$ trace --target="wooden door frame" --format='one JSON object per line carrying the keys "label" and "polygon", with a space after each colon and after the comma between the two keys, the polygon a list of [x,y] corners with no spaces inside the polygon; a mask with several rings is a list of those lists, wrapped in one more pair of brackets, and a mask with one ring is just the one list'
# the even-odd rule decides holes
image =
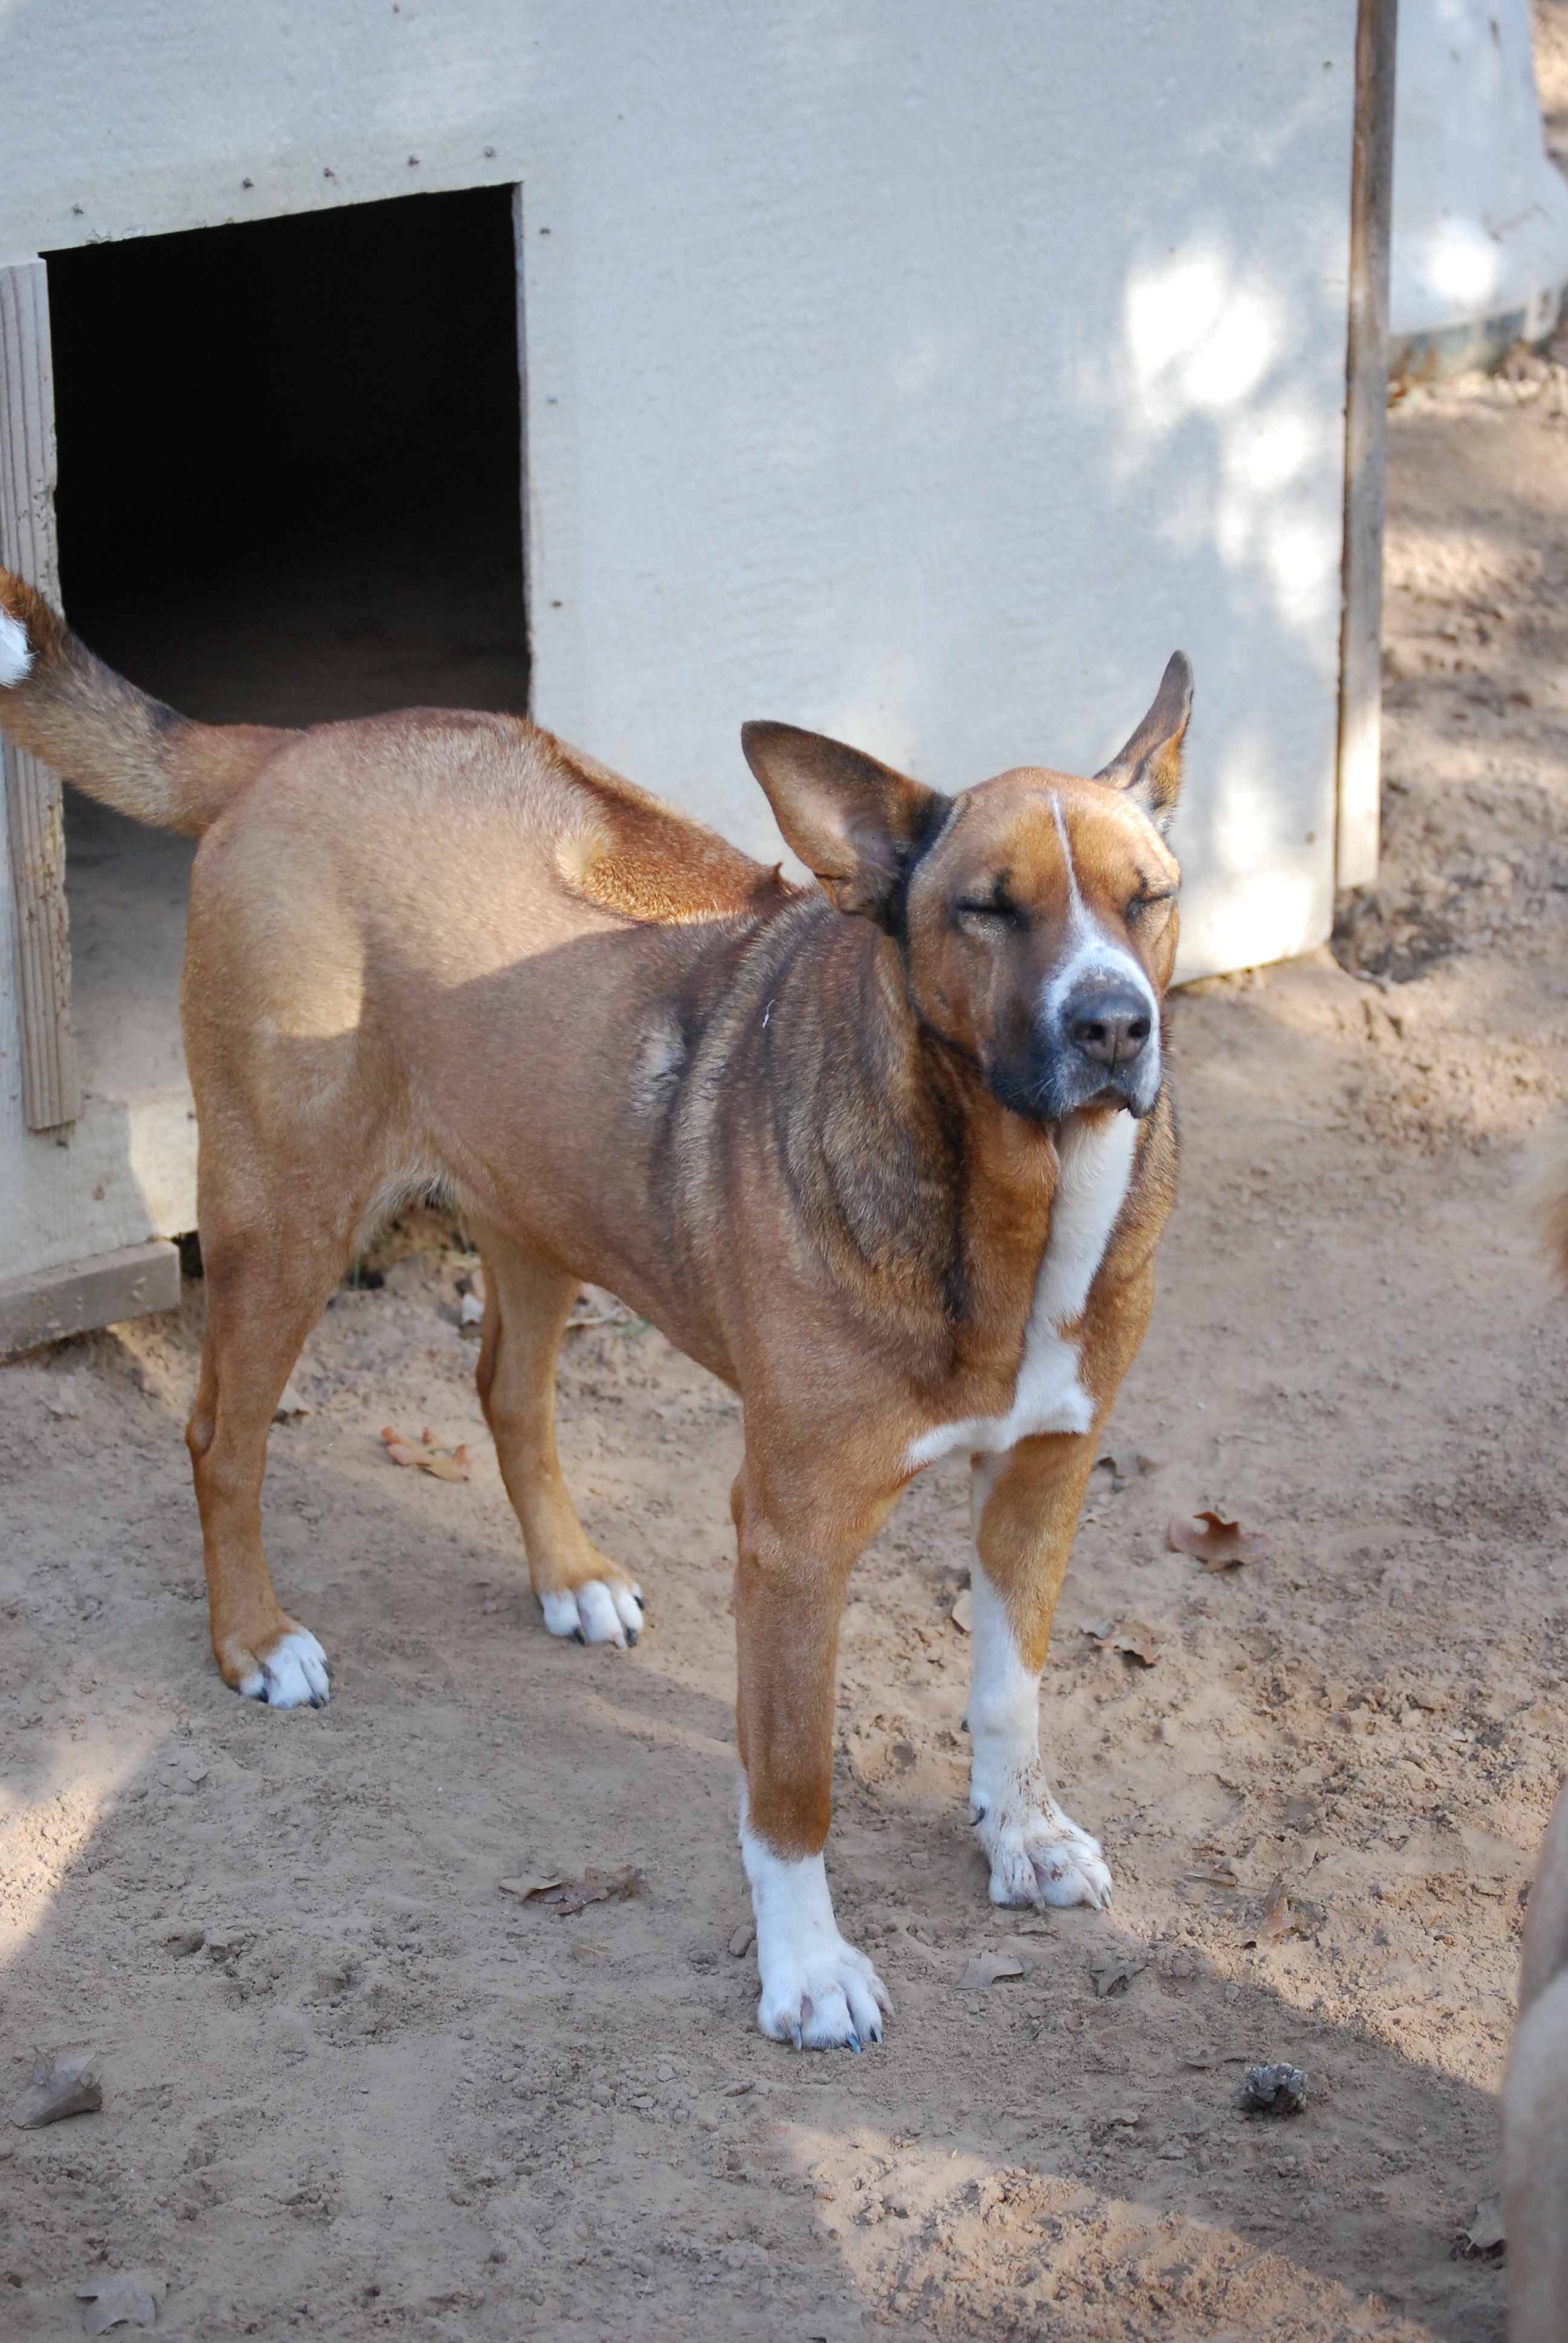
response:
{"label": "wooden door frame", "polygon": [[1397,0],[1359,0],[1355,57],[1355,116],[1352,169],[1343,548],[1335,883],[1340,889],[1369,884],[1376,878],[1380,850],[1382,553],[1385,505],[1388,326]]}
{"label": "wooden door frame", "polygon": [[[27,1129],[58,1133],[75,1121],[81,1110],[76,1049],[71,1012],[71,973],[60,783],[37,759],[5,741],[0,759],[10,860],[24,1111]],[[38,258],[0,268],[0,561],[60,606],[55,507],[56,455],[46,266]]]}

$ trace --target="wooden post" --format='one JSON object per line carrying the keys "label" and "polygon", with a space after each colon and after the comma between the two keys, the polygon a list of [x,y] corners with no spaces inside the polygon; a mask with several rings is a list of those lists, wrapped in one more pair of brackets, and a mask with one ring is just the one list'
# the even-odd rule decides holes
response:
{"label": "wooden post", "polygon": [[[3,769],[13,888],[25,1118],[29,1130],[52,1131],[75,1121],[79,1111],[79,1088],[70,1002],[70,960],[60,785],[35,758],[5,743]],[[53,393],[45,265],[38,260],[0,268],[0,560],[59,605],[59,589],[53,498],[56,476]]]}
{"label": "wooden post", "polygon": [[1356,104],[1352,156],[1344,523],[1335,883],[1342,888],[1368,884],[1376,877],[1380,842],[1382,537],[1384,521],[1389,283],[1397,0],[1359,0],[1356,44]]}
{"label": "wooden post", "polygon": [[523,623],[528,671],[528,702],[530,713],[534,706],[533,670],[533,633],[534,582],[530,568],[533,541],[530,510],[530,487],[528,438],[528,363],[526,333],[524,187],[519,183],[511,190],[516,292],[516,337],[518,358],[520,504],[524,602]]}

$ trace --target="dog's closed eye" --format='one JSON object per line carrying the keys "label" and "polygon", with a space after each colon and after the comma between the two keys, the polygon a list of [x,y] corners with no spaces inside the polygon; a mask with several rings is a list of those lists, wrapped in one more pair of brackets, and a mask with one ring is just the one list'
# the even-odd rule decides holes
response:
{"label": "dog's closed eye", "polygon": [[1017,908],[1005,895],[999,892],[984,899],[963,900],[954,903],[954,915],[959,921],[976,924],[984,929],[1010,924],[1019,917]]}

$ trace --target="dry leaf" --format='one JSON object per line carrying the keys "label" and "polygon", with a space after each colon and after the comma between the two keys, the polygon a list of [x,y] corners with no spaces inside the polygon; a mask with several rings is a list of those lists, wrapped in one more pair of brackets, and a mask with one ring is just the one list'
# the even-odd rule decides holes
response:
{"label": "dry leaf", "polygon": [[35,2052],[31,2084],[13,2106],[10,2121],[20,2128],[38,2127],[76,2114],[100,2110],[104,2099],[95,2055],[90,2050],[49,2052]]}
{"label": "dry leaf", "polygon": [[426,1426],[419,1447],[406,1440],[390,1426],[384,1427],[381,1435],[391,1461],[401,1467],[417,1467],[444,1482],[462,1482],[471,1479],[472,1466],[465,1443],[449,1452],[438,1444],[429,1426]]}
{"label": "dry leaf", "polygon": [[1505,2246],[1505,2228],[1501,2197],[1493,2196],[1481,2201],[1472,2222],[1464,2232],[1462,2250],[1467,2258],[1499,2254]]}
{"label": "dry leaf", "polygon": [[156,2314],[156,2283],[149,2272],[139,2270],[105,2275],[77,2288],[76,2298],[90,2307],[83,2313],[82,2329],[90,2335],[102,2335],[117,2324],[126,2322],[148,2328],[155,2324]]}
{"label": "dry leaf", "polygon": [[1154,1664],[1158,1648],[1153,1631],[1144,1623],[1134,1620],[1125,1623],[1111,1640],[1111,1648],[1133,1659],[1146,1668]]}
{"label": "dry leaf", "polygon": [[1218,1867],[1206,1871],[1191,1871],[1181,1875],[1189,1883],[1229,1888],[1234,1888],[1240,1885],[1238,1875],[1230,1867]]}
{"label": "dry leaf", "polygon": [[1118,1624],[1112,1621],[1087,1628],[1085,1632],[1101,1647],[1121,1653],[1148,1668],[1154,1664],[1159,1650],[1153,1631],[1146,1623],[1131,1620]]}
{"label": "dry leaf", "polygon": [[1128,1447],[1122,1447],[1101,1454],[1097,1461],[1099,1469],[1109,1469],[1114,1481],[1125,1485],[1136,1476],[1157,1473],[1164,1468],[1162,1462],[1145,1453]]}
{"label": "dry leaf", "polygon": [[1195,1517],[1204,1527],[1199,1530],[1191,1520],[1177,1518],[1168,1523],[1167,1536],[1171,1549],[1200,1560],[1205,1572],[1221,1573],[1268,1554],[1272,1549],[1272,1539],[1265,1533],[1242,1531],[1237,1522],[1226,1522],[1218,1513],[1205,1511]]}
{"label": "dry leaf", "polygon": [[617,1872],[601,1873],[590,1866],[579,1879],[560,1878],[535,1883],[524,1881],[500,1883],[508,1892],[519,1894],[521,1900],[547,1906],[563,1916],[571,1916],[599,1901],[629,1899],[638,1894],[642,1875],[635,1867],[629,1866]]}
{"label": "dry leaf", "polygon": [[1091,1979],[1096,1997],[1102,1999],[1126,1991],[1134,1978],[1148,1966],[1145,1957],[1131,1953],[1119,1953],[1092,1957],[1090,1966]]}
{"label": "dry leaf", "polygon": [[967,1634],[972,1633],[973,1615],[972,1609],[972,1593],[968,1587],[960,1592],[953,1603],[950,1614],[951,1624],[960,1632]]}
{"label": "dry leaf", "polygon": [[970,1961],[960,1982],[960,1990],[988,1987],[997,1982],[1020,1977],[1024,1974],[1021,1963],[1011,1956],[988,1951],[975,1955]]}
{"label": "dry leaf", "polygon": [[598,1959],[613,1960],[614,1955],[610,1949],[580,1940],[572,1946],[573,1956],[581,1960]]}
{"label": "dry leaf", "polygon": [[547,1876],[521,1876],[501,1880],[498,1883],[499,1890],[525,1901],[543,1891],[561,1885],[563,1882],[558,1874]]}
{"label": "dry leaf", "polygon": [[1297,1930],[1298,1923],[1292,1912],[1290,1896],[1284,1874],[1276,1875],[1268,1891],[1257,1931],[1258,1941],[1277,1942]]}

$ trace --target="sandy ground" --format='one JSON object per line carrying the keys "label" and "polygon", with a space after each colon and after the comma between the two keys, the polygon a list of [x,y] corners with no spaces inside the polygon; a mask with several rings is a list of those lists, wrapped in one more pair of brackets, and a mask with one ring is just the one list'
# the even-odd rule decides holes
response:
{"label": "sandy ground", "polygon": [[[843,1641],[838,1814],[829,1862],[846,1930],[873,1949],[899,2006],[880,2051],[803,2057],[759,2038],[735,1820],[728,1490],[741,1437],[732,1398],[635,1322],[572,1334],[560,1379],[564,1453],[590,1534],[642,1576],[649,1631],[628,1656],[558,1645],[543,1633],[472,1390],[451,1250],[391,1247],[385,1285],[337,1296],[299,1370],[309,1413],[276,1430],[267,1492],[269,1547],[283,1597],[324,1637],[337,1670],[329,1709],[275,1715],[225,1692],[206,1650],[197,1527],[178,1430],[192,1386],[203,1302],[0,1369],[0,2090],[19,2091],[35,2046],[101,2051],[104,2109],[38,2132],[0,2131],[0,2332],[31,2339],[75,2331],[74,2287],[111,2270],[150,2269],[170,2335],[665,2338],[1424,2337],[1478,2343],[1503,2334],[1503,2268],[1455,2244],[1497,2179],[1496,2110],[1526,1883],[1557,1784],[1568,1704],[1563,1436],[1568,1326],[1517,1211],[1516,1151],[1568,1093],[1568,431],[1560,375],[1542,368],[1482,395],[1424,396],[1392,418],[1387,862],[1330,956],[1193,989],[1172,1011],[1186,1156],[1152,1332],[1120,1401],[1109,1451],[1160,1468],[1096,1474],[1043,1685],[1043,1733],[1069,1809],[1103,1836],[1118,1883],[1111,1914],[994,1915],[962,1799],[966,1638],[949,1615],[968,1568],[962,1471],[941,1468],[913,1491],[859,1574]],[[1221,1577],[1167,1550],[1165,1521],[1202,1504],[1271,1534],[1272,1555]],[[502,1894],[502,1877],[636,1865],[644,1892],[564,1919]],[[397,1470],[378,1443],[384,1423],[470,1443],[469,1484]],[[1249,2121],[1231,2103],[1247,2062],[1303,2066],[1306,2114]],[[1087,1632],[1134,1623],[1153,1631],[1148,1668]],[[986,1988],[960,1982],[988,1947],[1021,1972]],[[1290,1934],[1261,1925],[1280,1879]]]}

